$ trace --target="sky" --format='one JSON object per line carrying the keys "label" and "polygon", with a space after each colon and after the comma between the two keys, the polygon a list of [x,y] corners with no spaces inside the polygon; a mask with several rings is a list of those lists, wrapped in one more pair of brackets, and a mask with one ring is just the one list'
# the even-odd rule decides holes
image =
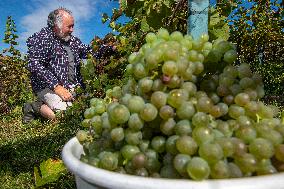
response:
{"label": "sky", "polygon": [[75,27],[73,35],[79,37],[83,43],[88,44],[93,39],[95,35],[102,37],[112,31],[109,27],[101,22],[101,16],[104,12],[111,16],[112,8],[118,8],[118,1],[102,0],[0,0],[0,51],[1,51],[8,46],[2,41],[4,37],[5,28],[6,20],[8,16],[12,16],[12,18],[15,22],[17,30],[16,34],[20,37],[16,41],[20,43],[17,47],[23,54],[27,50],[25,41],[29,36],[38,31],[42,28],[46,26],[47,17],[50,12],[59,7],[64,7],[72,11],[73,15],[75,19]]}

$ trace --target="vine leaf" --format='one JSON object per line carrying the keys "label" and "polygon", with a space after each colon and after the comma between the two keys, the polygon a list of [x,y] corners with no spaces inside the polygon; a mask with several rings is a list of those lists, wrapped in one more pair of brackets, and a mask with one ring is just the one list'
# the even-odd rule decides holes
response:
{"label": "vine leaf", "polygon": [[[35,185],[36,188],[55,181],[59,179],[60,176],[67,173],[67,170],[64,165],[62,160],[55,160],[50,158],[50,159],[47,160],[41,163],[39,169],[36,167],[34,167],[34,171]],[[40,173],[39,171],[40,168]],[[40,175],[41,173],[41,177]]]}
{"label": "vine leaf", "polygon": [[148,24],[146,18],[144,17],[141,22],[141,30],[144,32],[150,31],[148,30],[150,29]]}

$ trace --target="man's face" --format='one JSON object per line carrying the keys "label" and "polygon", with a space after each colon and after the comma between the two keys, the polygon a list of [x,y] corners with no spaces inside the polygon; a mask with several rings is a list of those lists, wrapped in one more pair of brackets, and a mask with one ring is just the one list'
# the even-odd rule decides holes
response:
{"label": "man's face", "polygon": [[69,41],[74,28],[74,20],[72,16],[65,12],[63,12],[62,15],[62,23],[57,25],[55,28],[55,32],[58,37],[65,41]]}

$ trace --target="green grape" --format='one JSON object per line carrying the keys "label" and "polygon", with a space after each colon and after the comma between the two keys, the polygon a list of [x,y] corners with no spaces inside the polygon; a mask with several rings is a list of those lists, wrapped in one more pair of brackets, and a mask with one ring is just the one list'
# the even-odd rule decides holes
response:
{"label": "green grape", "polygon": [[230,86],[229,87],[230,93],[234,96],[242,92],[242,89],[240,85],[238,84],[234,84]]}
{"label": "green grape", "polygon": [[258,86],[257,85],[256,90],[258,96],[257,99],[260,99],[264,97],[265,93],[263,86]]}
{"label": "green grape", "polygon": [[83,130],[80,130],[76,133],[76,137],[81,144],[85,142],[86,141],[88,136],[87,132]]}
{"label": "green grape", "polygon": [[263,104],[264,103],[259,103],[259,108],[257,112],[258,115],[262,118],[269,118],[267,119],[273,118],[273,111],[271,107],[270,109],[270,107]]}
{"label": "green grape", "polygon": [[180,77],[176,75],[174,75],[169,79],[171,80],[167,83],[167,87],[170,88],[179,88],[181,84],[182,81]]}
{"label": "green grape", "polygon": [[207,162],[215,164],[213,163],[215,163],[222,159],[223,157],[224,156],[222,147],[217,143],[205,143],[203,142],[200,146],[198,152],[200,156],[201,157],[207,161]]}
{"label": "green grape", "polygon": [[129,118],[128,123],[129,128],[133,130],[138,131],[142,129],[144,125],[144,121],[141,119],[137,113],[132,113],[134,114],[131,114]]}
{"label": "green grape", "polygon": [[110,129],[116,127],[117,124],[113,122],[109,119],[108,113],[103,113],[101,117],[102,123],[102,128],[105,129]]}
{"label": "green grape", "polygon": [[145,166],[147,159],[147,157],[142,152],[138,152],[140,153],[135,154],[132,159],[132,161],[131,159],[133,167],[137,169],[142,168]]}
{"label": "green grape", "polygon": [[166,141],[165,137],[161,136],[156,136],[152,139],[151,144],[152,147],[156,152],[161,153],[165,151],[165,147]]}
{"label": "green grape", "polygon": [[178,41],[179,42],[183,40],[184,38],[183,39],[183,34],[182,33],[178,31],[175,31],[171,33],[170,36],[170,40]]}
{"label": "green grape", "polygon": [[94,115],[95,117],[96,112],[95,108],[93,106],[91,107],[86,109],[84,113],[84,118],[87,119],[91,119]]}
{"label": "green grape", "polygon": [[200,98],[199,98],[196,105],[198,111],[203,112],[209,113],[211,108],[213,107],[213,103],[211,99],[209,97],[205,96]]}
{"label": "green grape", "polygon": [[99,165],[100,159],[95,157],[90,156],[87,160],[87,163],[93,166],[98,167],[99,167]]}
{"label": "green grape", "polygon": [[172,107],[177,108],[188,99],[188,92],[184,89],[173,89],[173,91],[172,89],[168,95],[167,102],[167,103],[172,106]]}
{"label": "green grape", "polygon": [[222,113],[222,115],[226,115],[228,112],[228,105],[224,103],[221,102],[216,105],[219,106]]}
{"label": "green grape", "polygon": [[224,97],[222,98],[224,99],[222,99],[225,104],[230,105],[234,103],[234,96],[232,95],[228,95]]}
{"label": "green grape", "polygon": [[219,161],[211,166],[210,176],[214,179],[222,179],[229,178],[230,176],[230,170],[227,162],[226,162],[222,160]]}
{"label": "green grape", "polygon": [[249,77],[249,78],[252,77],[252,70],[251,72],[249,64],[243,63],[242,64],[241,63],[237,69],[238,69],[238,75],[240,78]]}
{"label": "green grape", "polygon": [[210,168],[207,162],[202,158],[198,157],[194,157],[188,162],[187,167],[187,172],[190,177],[194,180],[203,180],[208,178],[210,173]]}
{"label": "green grape", "polygon": [[134,52],[130,54],[128,58],[128,62],[131,64],[132,64],[136,63],[139,59],[139,54],[136,52]]}
{"label": "green grape", "polygon": [[280,144],[283,143],[283,137],[278,131],[274,130],[273,130],[269,128],[268,132],[267,133],[264,129],[263,131],[259,130],[258,131],[259,138],[260,137],[264,138],[270,141],[275,146]]}
{"label": "green grape", "polygon": [[166,165],[162,167],[160,171],[160,174],[162,178],[169,178],[173,179],[176,178],[174,179],[180,178],[179,174],[178,173],[173,166],[174,165]]}
{"label": "green grape", "polygon": [[212,48],[212,43],[207,41],[207,43],[206,41],[203,45],[203,50],[211,50]]}
{"label": "green grape", "polygon": [[251,143],[257,136],[256,130],[252,127],[248,126],[241,126],[241,127],[237,129],[235,133],[237,137],[241,139],[247,144]]}
{"label": "green grape", "polygon": [[106,107],[105,104],[99,104],[95,106],[95,110],[96,114],[100,115],[106,111]]}
{"label": "green grape", "polygon": [[184,56],[180,57],[179,58],[176,63],[177,69],[178,69],[177,74],[179,75],[183,75],[188,66],[189,62],[188,63],[187,57],[182,57]]}
{"label": "green grape", "polygon": [[151,173],[159,172],[161,165],[161,163],[157,160],[159,159],[153,158],[148,158],[146,162],[146,165],[145,166],[147,170]]}
{"label": "green grape", "polygon": [[192,48],[197,51],[201,51],[203,47],[203,42],[199,40],[193,40],[192,43]]}
{"label": "green grape", "polygon": [[187,165],[191,158],[189,155],[185,154],[178,154],[174,157],[173,161],[173,165],[174,167],[178,172],[179,174],[185,177],[186,175],[187,177]]}
{"label": "green grape", "polygon": [[185,135],[190,135],[192,131],[191,125],[192,127],[192,125],[190,121],[186,119],[182,120],[181,120],[176,123],[174,130],[176,135],[182,136]]}
{"label": "green grape", "polygon": [[170,118],[175,116],[175,114],[174,110],[171,106],[167,105],[165,105],[161,107],[159,111],[159,116],[164,120],[166,120]]}
{"label": "green grape", "polygon": [[117,102],[111,102],[112,103],[108,104],[107,109],[108,116],[114,108],[118,105],[120,104]]}
{"label": "green grape", "polygon": [[168,40],[169,40],[170,36],[170,35],[167,29],[161,28],[160,28],[157,33],[157,37],[161,39]]}
{"label": "green grape", "polygon": [[128,145],[124,145],[121,149],[121,151],[120,149],[122,155],[125,159],[130,160],[134,157],[134,155],[140,152],[139,148],[137,146],[133,145],[126,144]]}
{"label": "green grape", "polygon": [[142,63],[136,63],[133,68],[133,73],[136,78],[140,79],[146,76],[147,76],[148,72],[147,74],[147,71]]}
{"label": "green grape", "polygon": [[136,131],[136,132],[129,130],[131,129],[126,129],[128,130],[125,130],[125,140],[128,144],[133,145],[138,145],[142,140],[142,132],[140,131]]}
{"label": "green grape", "polygon": [[198,52],[195,50],[190,50],[188,53],[188,60],[194,62],[198,60]]}
{"label": "green grape", "polygon": [[[139,146],[139,147],[141,151],[142,152],[146,152],[146,151],[149,147],[150,141],[148,140],[143,139],[140,143]],[[144,138],[144,134],[143,137]]]}
{"label": "green grape", "polygon": [[138,85],[141,91],[144,93],[150,92],[152,88],[153,82],[154,81],[147,77],[144,78],[140,79],[138,83]]}
{"label": "green grape", "polygon": [[206,126],[202,127],[196,127],[192,132],[192,136],[194,139],[199,145],[203,143],[211,142],[213,141],[215,137],[214,136],[214,132],[213,134],[212,129]]}
{"label": "green grape", "polygon": [[163,83],[161,79],[157,79],[153,81],[152,90],[155,91],[165,91],[166,89],[166,87]]}
{"label": "green grape", "polygon": [[169,136],[166,141],[166,151],[169,153],[173,154],[177,154],[178,152],[176,145],[176,142],[179,137],[178,135],[171,135],[173,136]]}
{"label": "green grape", "polygon": [[158,113],[158,111],[156,107],[150,103],[146,103],[142,110],[140,111],[139,115],[143,120],[148,121],[146,122],[153,121],[155,119]]}
{"label": "green grape", "polygon": [[215,118],[221,117],[223,115],[222,112],[221,107],[216,105],[214,105],[214,107],[213,105],[209,111],[209,114],[213,116]]}
{"label": "green grape", "polygon": [[90,123],[92,126],[95,132],[95,133],[99,134],[101,133],[103,128],[102,127],[102,121],[101,116],[94,116],[90,121]]}
{"label": "green grape", "polygon": [[223,85],[228,87],[232,85],[233,85],[235,80],[233,79],[236,79],[231,76],[226,75],[223,73],[219,75],[219,85]]}
{"label": "green grape", "polygon": [[166,49],[165,49],[164,53],[164,57],[163,58],[165,62],[168,61],[176,61],[178,59],[179,55],[179,50],[170,48]]}
{"label": "green grape", "polygon": [[123,128],[120,127],[112,129],[110,135],[111,135],[111,139],[116,142],[122,141],[124,138],[124,132]]}
{"label": "green grape", "polygon": [[179,106],[181,107],[178,107],[176,112],[177,116],[181,119],[191,119],[192,117],[195,113],[195,108],[193,104],[191,102],[187,101],[183,103]]}
{"label": "green grape", "polygon": [[255,85],[253,79],[252,79],[248,77],[245,77],[241,79],[239,83],[242,89],[253,88],[255,88]]}
{"label": "green grape", "polygon": [[256,173],[258,176],[261,175],[265,175],[274,174],[278,172],[276,168],[272,165],[268,165],[266,166],[258,166],[256,172]]}
{"label": "green grape", "polygon": [[254,155],[249,153],[246,153],[234,159],[235,164],[236,163],[243,173],[250,173],[256,171],[257,165],[257,160]]}
{"label": "green grape", "polygon": [[234,152],[233,156],[236,157],[242,156],[243,154],[247,153],[248,149],[247,151],[248,148],[246,144],[245,145],[244,141],[238,138],[234,137],[231,138],[231,139],[234,145]]}
{"label": "green grape", "polygon": [[128,120],[130,116],[130,113],[128,109],[125,105],[119,104],[118,105],[114,107],[111,111],[109,115],[112,121],[119,124],[126,123]]}
{"label": "green grape", "polygon": [[138,96],[133,96],[129,98],[128,101],[127,106],[130,112],[133,113],[138,113],[142,111],[145,105],[145,103],[142,97]]}
{"label": "green grape", "polygon": [[167,152],[163,155],[162,160],[162,164],[165,165],[172,165],[173,163],[173,161],[174,155],[170,153]]}
{"label": "green grape", "polygon": [[112,93],[113,97],[117,98],[117,99],[121,98],[122,94],[122,90],[119,86],[115,86],[112,90]]}
{"label": "green grape", "polygon": [[224,68],[223,72],[224,74],[233,78],[236,78],[238,75],[238,71],[236,67],[232,65],[228,65]]}
{"label": "green grape", "polygon": [[103,168],[104,169],[110,170],[112,171],[116,169],[118,165],[118,160],[116,155],[110,152],[104,152],[99,155],[99,167]]}
{"label": "green grape", "polygon": [[231,45],[228,41],[223,41],[225,40],[218,42],[213,44],[213,49],[216,49],[220,51],[221,53],[222,51],[222,54],[226,53],[228,51],[233,49]]}
{"label": "green grape", "polygon": [[201,127],[203,126],[207,127],[209,125],[210,119],[210,118],[206,113],[202,112],[197,112],[197,113],[193,115],[192,120],[193,125],[197,127]]}
{"label": "green grape", "polygon": [[224,97],[228,95],[230,95],[230,91],[228,87],[223,85],[219,85],[217,88],[216,92],[220,97]]}
{"label": "green grape", "polygon": [[[204,64],[201,62],[197,61],[196,63],[195,61],[195,69],[193,73],[193,74],[197,75],[201,74],[204,70]],[[198,54],[198,59],[200,59],[199,56]]]}
{"label": "green grape", "polygon": [[197,150],[198,146],[196,142],[192,137],[184,135],[185,136],[181,136],[177,139],[176,144],[177,150],[181,153],[191,155],[195,154]]}
{"label": "green grape", "polygon": [[90,127],[90,119],[84,119],[81,123],[83,127],[88,128]]}
{"label": "green grape", "polygon": [[163,120],[161,124],[160,125],[160,131],[164,134],[169,136],[173,134],[174,132],[174,128],[176,124],[175,120],[172,118],[167,119],[169,120]]}
{"label": "green grape", "polygon": [[236,120],[237,122],[240,126],[249,127],[253,125],[253,123],[252,119],[247,116],[243,115],[241,116],[239,116]]}
{"label": "green grape", "polygon": [[90,99],[90,106],[91,106],[95,107],[97,104],[99,100],[100,102],[100,99],[98,98],[94,98]]}
{"label": "green grape", "polygon": [[[125,67],[126,70],[125,71],[128,75],[132,75],[133,73],[133,66],[134,68],[133,64],[127,64],[126,69]],[[107,94],[107,96],[108,96],[108,95]]]}
{"label": "green grape", "polygon": [[228,165],[230,173],[230,178],[239,178],[243,177],[243,174],[240,168],[239,167],[239,166],[232,162],[229,162]]}
{"label": "green grape", "polygon": [[147,43],[153,43],[156,39],[157,41],[157,36],[155,35],[156,34],[151,32],[147,34],[145,38]]}
{"label": "green grape", "polygon": [[154,91],[156,92],[152,93],[151,98],[151,103],[157,107],[155,108],[159,108],[158,109],[163,106],[166,105],[167,101],[167,94],[161,91]]}
{"label": "green grape", "polygon": [[234,104],[232,105],[230,105],[228,111],[229,116],[235,119],[236,119],[240,116],[245,115],[245,110],[244,108]]}
{"label": "green grape", "polygon": [[249,95],[249,97],[251,101],[255,101],[257,98],[257,93],[254,89],[250,88],[246,88],[246,90],[245,88],[243,92]]}
{"label": "green grape", "polygon": [[234,50],[231,50],[227,51],[224,55],[224,61],[230,64],[232,64],[237,58],[237,52]]}
{"label": "green grape", "polygon": [[224,157],[232,157],[232,156],[234,153],[234,146],[233,141],[229,138],[225,137],[221,137],[221,138],[216,139],[216,144],[217,142],[220,146],[222,148]]}
{"label": "green grape", "polygon": [[230,137],[231,137],[233,133],[233,132],[230,127],[228,123],[224,121],[220,120],[216,120],[217,126],[216,124],[216,129],[217,129],[225,135],[223,136]]}
{"label": "green grape", "polygon": [[187,91],[189,96],[194,96],[196,94],[197,90],[197,88],[195,84],[191,82],[184,82],[181,87],[181,88],[186,90]]}

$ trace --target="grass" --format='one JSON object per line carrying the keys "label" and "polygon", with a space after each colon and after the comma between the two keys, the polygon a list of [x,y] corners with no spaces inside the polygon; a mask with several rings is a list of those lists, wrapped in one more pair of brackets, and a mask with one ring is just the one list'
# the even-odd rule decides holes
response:
{"label": "grass", "polygon": [[[1,182],[0,189],[21,189],[34,188],[35,184],[34,177],[34,167],[39,167],[40,163],[50,158],[55,159],[61,159],[61,152],[64,145],[68,140],[75,136],[75,133],[80,129],[78,116],[71,116],[71,118],[62,118],[55,122],[51,122],[40,119],[35,120],[28,124],[22,124],[22,114],[21,107],[16,107],[12,112],[4,116],[0,116],[0,184]],[[71,173],[67,173],[58,180],[41,188],[48,188],[61,189],[75,188],[75,181],[74,177]]]}

